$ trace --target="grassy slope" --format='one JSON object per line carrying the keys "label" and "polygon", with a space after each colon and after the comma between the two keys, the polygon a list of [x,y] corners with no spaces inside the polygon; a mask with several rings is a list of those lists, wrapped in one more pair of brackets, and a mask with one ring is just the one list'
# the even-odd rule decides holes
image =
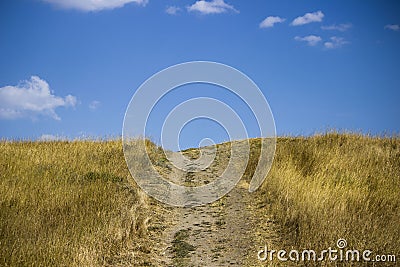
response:
{"label": "grassy slope", "polygon": [[348,248],[363,250],[369,249],[376,253],[400,255],[400,138],[374,138],[357,135],[331,133],[307,138],[279,138],[275,159],[272,169],[258,194],[259,200],[259,205],[267,207],[268,212],[274,216],[274,220],[283,228],[286,247],[298,249],[311,249],[320,250],[330,248],[336,248],[336,241],[340,238],[347,239]]}
{"label": "grassy slope", "polygon": [[162,213],[154,208],[150,208],[149,199],[134,186],[130,185],[127,180],[129,174],[122,154],[122,143],[118,141],[100,142],[78,141],[74,142],[0,142],[0,165],[0,266],[70,266],[127,265],[142,266],[149,265],[152,256],[153,241],[151,237],[156,233],[148,231],[148,227],[155,229],[157,217],[151,213]]}
{"label": "grassy slope", "polygon": [[[78,141],[74,142],[0,142],[0,266],[13,266],[68,266],[131,265],[135,266],[160,265],[156,242],[165,226],[166,209],[145,196],[135,185],[128,182],[129,173],[124,160],[120,141],[97,142]],[[376,252],[400,254],[400,237],[400,140],[391,138],[372,138],[355,135],[329,134],[307,138],[279,138],[275,161],[265,183],[256,194],[260,213],[271,213],[275,221],[282,226],[282,238],[284,245],[296,248],[323,249],[334,246],[338,237],[347,239],[349,246],[358,249],[370,249]],[[253,139],[253,147],[258,145]],[[254,164],[249,164],[249,172]]]}

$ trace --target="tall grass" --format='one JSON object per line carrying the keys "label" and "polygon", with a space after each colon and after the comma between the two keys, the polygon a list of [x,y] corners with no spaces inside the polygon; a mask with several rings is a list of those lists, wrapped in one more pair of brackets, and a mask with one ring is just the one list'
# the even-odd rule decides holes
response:
{"label": "tall grass", "polygon": [[340,238],[347,239],[348,248],[363,250],[370,249],[376,254],[393,254],[400,257],[400,139],[391,137],[383,138],[349,134],[328,133],[311,137],[283,138],[278,138],[276,156],[273,166],[266,180],[258,194],[265,211],[271,213],[274,219],[282,228],[284,232],[282,240],[286,247],[298,249],[311,249],[320,250],[330,248],[336,248],[336,241]]}
{"label": "tall grass", "polygon": [[18,142],[2,141],[0,145],[1,156],[0,163],[0,266],[128,266],[149,266],[154,257],[152,232],[148,230],[149,224],[157,222],[150,220],[160,207],[152,208],[148,198],[132,184],[128,182],[129,174],[123,157],[121,141],[94,142],[90,141]]}
{"label": "tall grass", "polygon": [[[16,142],[1,141],[0,149],[0,266],[163,266],[161,233],[168,227],[168,209],[143,194],[132,181],[123,156],[121,141],[96,142],[92,141]],[[275,159],[271,170],[265,182],[257,193],[259,214],[271,214],[273,221],[282,229],[279,233],[283,248],[307,249],[320,250],[335,246],[338,238],[346,238],[349,248],[373,250],[375,254],[400,254],[400,139],[371,137],[351,134],[330,133],[311,137],[286,137],[278,139]],[[168,172],[168,166],[161,150],[148,142],[151,160],[154,164]],[[244,178],[249,180],[257,162],[260,140],[254,138],[251,142],[251,159]],[[145,155],[136,155],[135,161]],[[218,145],[223,150],[226,145]]]}

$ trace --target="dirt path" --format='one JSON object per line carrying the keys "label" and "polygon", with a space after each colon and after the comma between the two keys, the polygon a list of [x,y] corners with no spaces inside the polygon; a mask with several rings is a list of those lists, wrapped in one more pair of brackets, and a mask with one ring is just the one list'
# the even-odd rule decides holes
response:
{"label": "dirt path", "polygon": [[[204,206],[189,208],[174,208],[173,226],[165,231],[165,239],[168,245],[165,252],[166,260],[166,266],[197,266],[259,266],[257,259],[257,251],[261,245],[256,229],[260,223],[255,217],[252,208],[255,196],[248,192],[248,183],[241,180],[237,186],[229,193],[218,201]],[[209,182],[218,177],[229,159],[226,153],[219,151],[213,164],[204,170],[196,172],[198,166],[189,160],[185,161],[190,172],[174,169],[171,173],[169,178],[175,183],[196,185]],[[197,151],[190,151],[185,154],[189,157],[196,157]]]}

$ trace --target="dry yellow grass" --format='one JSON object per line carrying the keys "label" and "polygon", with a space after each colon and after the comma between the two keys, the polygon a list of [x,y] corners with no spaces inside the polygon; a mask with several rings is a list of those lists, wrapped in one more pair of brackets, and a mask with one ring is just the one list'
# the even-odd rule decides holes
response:
{"label": "dry yellow grass", "polygon": [[[128,182],[129,173],[123,157],[121,141],[96,142],[92,141],[52,142],[12,142],[2,141],[0,145],[1,156],[0,161],[0,266],[128,266],[152,266],[152,259],[157,258],[152,235],[156,235],[160,218],[160,206],[149,208],[154,205],[134,184]],[[152,216],[155,212],[159,216]]]}
{"label": "dry yellow grass", "polygon": [[282,229],[280,246],[287,249],[313,249],[321,251],[330,247],[336,248],[336,241],[340,238],[347,239],[348,248],[361,250],[370,249],[376,254],[393,254],[399,257],[400,251],[400,139],[396,137],[381,138],[350,134],[329,133],[305,138],[301,137],[294,138],[288,137],[278,139],[276,156],[272,169],[258,194],[260,210],[273,215],[273,219]]}
{"label": "dry yellow grass", "polygon": [[[122,153],[122,141],[96,141],[15,142],[0,141],[0,266],[163,266],[160,250],[161,234],[168,225],[168,209],[148,197],[132,182]],[[311,137],[286,137],[278,139],[276,155],[272,169],[261,189],[255,193],[257,209],[261,214],[269,214],[280,230],[280,248],[311,249],[319,250],[334,247],[337,239],[345,238],[351,248],[372,250],[376,253],[400,254],[400,138],[380,138],[349,134],[330,133]],[[259,141],[255,138],[252,143],[252,155],[246,176],[247,180],[255,166]],[[151,144],[152,160],[162,168],[167,164],[160,150]]]}

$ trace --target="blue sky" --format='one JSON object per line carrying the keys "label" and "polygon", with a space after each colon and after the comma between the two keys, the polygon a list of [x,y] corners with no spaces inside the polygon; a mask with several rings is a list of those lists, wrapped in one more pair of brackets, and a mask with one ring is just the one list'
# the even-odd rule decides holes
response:
{"label": "blue sky", "polygon": [[[214,61],[229,65],[245,73],[258,85],[267,99],[274,115],[278,135],[289,134],[307,134],[332,128],[370,133],[399,133],[400,100],[400,3],[396,1],[243,1],[234,0],[194,1],[114,0],[104,1],[82,0],[3,0],[0,4],[0,120],[1,138],[37,138],[49,136],[80,137],[120,136],[125,110],[136,89],[150,76],[167,67],[184,62],[198,60]],[[192,130],[186,129],[183,147],[192,146],[200,137],[199,130],[207,127],[192,123]],[[199,87],[194,94],[204,96],[213,89]],[[217,141],[227,138],[222,129]],[[210,129],[217,131],[218,125],[213,125]],[[230,99],[222,94],[221,99]]]}

